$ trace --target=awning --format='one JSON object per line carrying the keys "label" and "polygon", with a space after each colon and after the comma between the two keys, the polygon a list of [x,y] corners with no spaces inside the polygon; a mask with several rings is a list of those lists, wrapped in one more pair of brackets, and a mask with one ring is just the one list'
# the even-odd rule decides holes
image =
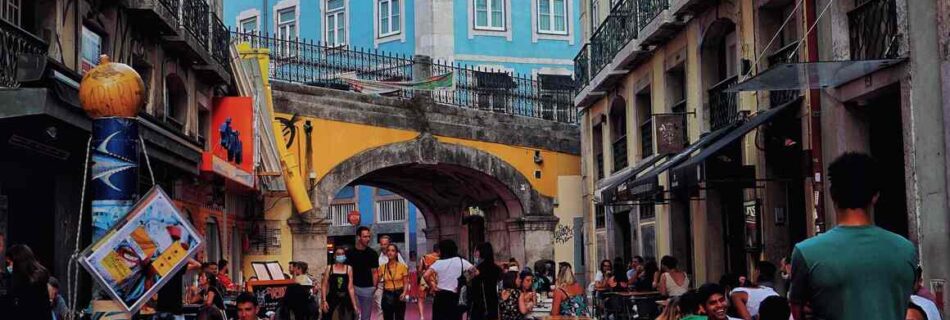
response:
{"label": "awning", "polygon": [[618,187],[622,184],[633,178],[638,174],[649,168],[663,157],[654,155],[646,160],[645,162],[635,167],[628,167],[601,181],[598,185],[598,193],[605,202],[609,202],[618,201],[618,198],[627,198],[625,193],[626,189],[622,190],[618,190]]}
{"label": "awning", "polygon": [[790,108],[791,106],[800,104],[801,99],[800,97],[784,104],[758,113],[745,121],[739,126],[703,150],[698,154],[687,161],[673,168],[671,180],[671,187],[676,188],[685,187],[691,177],[696,177],[699,181],[699,177],[693,175],[700,164],[710,157],[716,154],[728,146],[739,140],[746,134],[759,126],[771,121],[784,111]]}
{"label": "awning", "polygon": [[796,90],[805,89],[819,89],[839,86],[882,69],[894,66],[905,59],[883,59],[881,60],[835,61],[788,63],[782,63],[774,66],[765,71],[726,90],[726,92],[753,91]]}
{"label": "awning", "polygon": [[638,178],[629,180],[622,185],[633,198],[646,198],[656,194],[661,191],[658,178],[659,174],[680,163],[689,158],[689,155],[705,147],[718,139],[730,131],[735,125],[730,125],[707,134],[679,153],[668,158],[668,160]]}

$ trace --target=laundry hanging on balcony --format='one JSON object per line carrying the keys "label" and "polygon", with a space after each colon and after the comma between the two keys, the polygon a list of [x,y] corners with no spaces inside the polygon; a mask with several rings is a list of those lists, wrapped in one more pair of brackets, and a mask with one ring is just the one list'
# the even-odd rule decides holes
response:
{"label": "laundry hanging on balcony", "polygon": [[445,89],[452,89],[454,86],[453,73],[449,72],[444,74],[432,76],[425,80],[417,81],[381,81],[358,79],[355,72],[341,73],[338,77],[349,85],[353,91],[362,93],[382,95],[394,93],[403,90],[420,90],[429,91]]}

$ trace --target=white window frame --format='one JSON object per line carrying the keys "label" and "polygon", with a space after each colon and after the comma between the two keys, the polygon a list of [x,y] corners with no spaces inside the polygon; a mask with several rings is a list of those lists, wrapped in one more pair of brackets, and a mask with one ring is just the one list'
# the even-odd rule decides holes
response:
{"label": "white window frame", "polygon": [[[276,29],[277,33],[277,38],[285,40],[293,40],[297,38],[297,34],[299,34],[299,28],[297,23],[298,19],[297,7],[295,6],[283,8],[276,11],[275,20]],[[287,21],[281,21],[282,14],[287,12],[292,11],[294,16],[293,20]],[[293,34],[292,38],[289,34],[289,27],[293,27]]]}
{"label": "white window frame", "polygon": [[[330,47],[341,47],[346,46],[347,42],[348,28],[348,22],[347,9],[348,5],[346,0],[343,0],[343,4],[342,8],[330,9],[328,6],[329,0],[323,1],[324,9],[324,37],[326,44]],[[330,39],[330,27],[329,20],[330,15],[334,17],[334,39]],[[340,30],[343,30],[343,36],[340,35]],[[342,28],[340,27],[342,19]]]}
{"label": "white window frame", "polygon": [[[506,31],[508,25],[509,19],[507,18],[509,10],[508,6],[509,0],[496,0],[501,1],[502,19],[500,28],[493,25],[492,12],[496,9],[492,4],[493,0],[471,0],[472,4],[473,28],[477,30],[498,31]],[[487,25],[483,26],[478,26],[478,10],[477,1],[485,1],[486,5],[486,21]]]}
{"label": "white window frame", "polygon": [[[568,35],[569,25],[569,18],[568,14],[569,2],[568,0],[561,0],[563,5],[563,16],[560,18],[563,20],[564,30],[556,30],[554,26],[556,25],[555,10],[555,4],[557,0],[534,0],[536,7],[537,5],[536,24],[537,32],[543,34],[564,35]],[[541,27],[541,15],[548,14],[550,24],[548,30]],[[547,2],[549,10],[547,13],[541,11],[541,2]]]}
{"label": "white window frame", "polygon": [[[407,200],[399,197],[386,196],[384,197],[375,199],[374,204],[376,217],[375,221],[378,223],[391,223],[406,222],[408,218],[408,213],[409,209]],[[388,202],[397,203],[401,202],[402,206],[402,219],[383,219],[382,202]],[[395,211],[392,215],[395,216]]]}
{"label": "white window frame", "polygon": [[[80,74],[84,74],[87,70],[84,66],[88,66],[89,70],[97,66],[99,62],[99,55],[103,53],[104,39],[105,37],[98,31],[91,29],[82,24],[80,44]],[[90,48],[84,48],[87,46],[94,46],[97,52],[94,57],[86,57],[84,51]],[[87,42],[88,39],[91,42]]]}
{"label": "white window frame", "polygon": [[0,0],[0,18],[12,24],[17,26],[21,26],[21,19],[22,5],[20,0]]}
{"label": "white window frame", "polygon": [[331,220],[332,226],[351,226],[348,220],[348,215],[350,211],[358,210],[358,204],[353,201],[343,201],[345,202],[332,203],[330,207],[330,212],[328,215],[328,219]]}
{"label": "white window frame", "polygon": [[[376,7],[376,13],[377,36],[379,38],[384,38],[400,34],[402,29],[402,6],[403,0],[377,0]],[[388,16],[384,17],[388,19],[388,25],[384,26],[383,21],[384,16],[381,9],[384,5],[388,10]],[[383,32],[383,27],[388,27],[388,32]]]}
{"label": "white window frame", "polygon": [[[239,32],[242,33],[257,33],[259,30],[259,23],[258,16],[253,16],[238,20],[238,24]],[[254,26],[253,30],[249,30],[245,28],[245,25],[249,23],[249,22],[253,22]]]}

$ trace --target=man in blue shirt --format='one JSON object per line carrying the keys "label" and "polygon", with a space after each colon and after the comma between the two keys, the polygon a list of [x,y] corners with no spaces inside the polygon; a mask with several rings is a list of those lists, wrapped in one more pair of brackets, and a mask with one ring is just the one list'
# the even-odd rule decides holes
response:
{"label": "man in blue shirt", "polygon": [[[875,161],[866,154],[846,153],[835,160],[828,168],[831,196],[836,208],[837,226],[825,233],[797,244],[791,258],[791,284],[789,297],[795,320],[804,319],[804,306],[809,306],[815,319],[845,319],[880,320],[904,319],[915,278],[914,274],[917,263],[916,250],[912,243],[903,237],[873,225],[870,210],[878,199],[880,187],[879,172]],[[875,212],[876,215],[895,214],[892,212]]]}

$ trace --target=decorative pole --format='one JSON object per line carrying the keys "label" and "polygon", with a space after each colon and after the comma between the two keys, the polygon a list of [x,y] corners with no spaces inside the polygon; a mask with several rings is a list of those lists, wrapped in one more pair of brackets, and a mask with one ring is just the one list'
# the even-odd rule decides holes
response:
{"label": "decorative pole", "polygon": [[[101,55],[99,64],[85,74],[80,84],[79,93],[80,102],[85,112],[93,119],[92,128],[92,164],[91,173],[92,193],[91,202],[93,243],[97,242],[115,225],[117,221],[125,216],[139,198],[138,189],[139,132],[136,117],[143,103],[144,83],[137,71],[125,64],[111,62],[107,55]],[[92,311],[93,318],[124,319],[131,319],[131,315],[122,312],[122,307],[110,300],[102,300],[97,293],[100,289],[93,289]]]}
{"label": "decorative pole", "polygon": [[143,103],[144,82],[138,73],[126,64],[111,62],[108,56],[101,55],[99,65],[87,72],[80,83],[79,94],[81,104],[86,113],[93,119],[92,134],[92,168],[91,173],[93,242],[98,241],[117,221],[125,216],[138,198],[138,175],[139,135],[136,117]]}

